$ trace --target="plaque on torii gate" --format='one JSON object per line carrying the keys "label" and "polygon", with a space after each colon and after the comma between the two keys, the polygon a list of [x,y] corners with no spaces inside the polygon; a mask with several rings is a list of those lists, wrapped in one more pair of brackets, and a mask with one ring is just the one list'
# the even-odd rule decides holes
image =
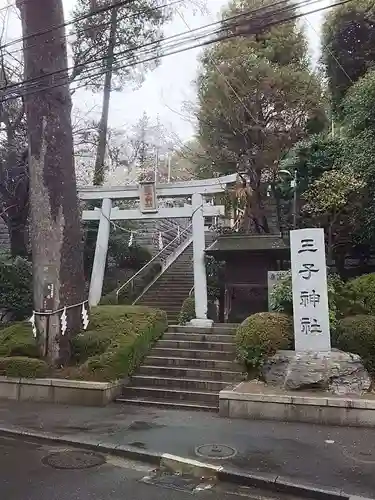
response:
{"label": "plaque on torii gate", "polygon": [[154,213],[158,212],[157,200],[156,185],[154,181],[142,181],[139,185],[140,209],[142,213]]}

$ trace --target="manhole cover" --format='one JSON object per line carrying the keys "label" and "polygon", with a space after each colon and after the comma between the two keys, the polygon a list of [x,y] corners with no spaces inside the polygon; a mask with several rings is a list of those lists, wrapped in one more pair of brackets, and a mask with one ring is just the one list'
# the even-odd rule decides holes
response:
{"label": "manhole cover", "polygon": [[48,465],[56,469],[85,469],[94,467],[102,465],[105,463],[105,458],[101,455],[89,452],[81,451],[66,451],[53,453],[43,458],[42,461],[45,465]]}
{"label": "manhole cover", "polygon": [[231,447],[226,445],[216,444],[205,444],[195,448],[195,452],[197,456],[205,458],[218,459],[225,459],[234,457],[238,453],[235,449]]}

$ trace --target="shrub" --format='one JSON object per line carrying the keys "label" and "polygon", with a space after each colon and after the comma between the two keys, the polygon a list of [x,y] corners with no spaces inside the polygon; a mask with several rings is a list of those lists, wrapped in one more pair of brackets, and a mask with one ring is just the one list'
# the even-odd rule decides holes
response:
{"label": "shrub", "polygon": [[274,354],[280,349],[287,349],[291,347],[293,335],[293,329],[292,318],[286,314],[274,312],[268,313],[264,312],[262,313],[257,313],[247,318],[238,328],[236,332],[236,337],[237,357],[245,366],[248,372],[261,367],[266,359]]}
{"label": "shrub", "polygon": [[0,375],[5,376],[11,377],[36,378],[42,378],[48,376],[48,365],[42,360],[24,357],[2,357],[0,360]]}
{"label": "shrub", "polygon": [[184,325],[186,324],[196,317],[195,314],[195,300],[193,296],[192,296],[185,299],[182,305],[178,320],[179,325]]}
{"label": "shrub", "polygon": [[[139,246],[135,243],[132,247],[128,246],[130,234],[128,231],[121,231],[119,232],[111,232],[109,236],[108,253],[107,263],[109,268],[117,267],[118,268],[128,268],[138,270],[153,257],[147,248]],[[94,258],[98,227],[96,222],[89,222],[85,224],[84,262],[85,273],[86,277],[90,277]],[[128,224],[123,224],[124,229],[131,230]],[[90,202],[87,206],[90,208]],[[93,208],[92,203],[91,208]]]}
{"label": "shrub", "polygon": [[[348,293],[352,295],[352,300],[356,302],[358,309],[358,303],[362,308],[362,313],[375,314],[375,274],[366,274],[352,280],[347,283],[347,289]],[[358,311],[354,311],[355,314]]]}
{"label": "shrub", "polygon": [[[328,295],[329,309],[330,329],[333,334],[337,326],[337,322],[343,317],[349,314],[360,313],[363,309],[353,295],[347,288],[343,281],[336,274],[329,274],[327,279]],[[275,284],[271,294],[271,309],[276,312],[282,312],[292,316],[293,312],[292,279],[291,274],[289,271],[280,281]]]}
{"label": "shrub", "polygon": [[24,320],[29,314],[31,317],[32,307],[32,264],[27,260],[20,257],[13,259],[2,255],[0,259],[0,309],[9,312],[14,320]]}
{"label": "shrub", "polygon": [[97,330],[79,334],[72,339],[72,356],[75,361],[81,363],[86,361],[89,357],[99,355],[105,352],[118,332],[114,331],[109,331],[106,329],[99,329]]}
{"label": "shrub", "polygon": [[31,325],[26,322],[17,322],[1,330],[0,331],[0,356],[23,356],[32,358],[40,356],[36,340],[33,338]]}
{"label": "shrub", "polygon": [[[90,331],[79,336],[77,342],[73,341],[76,356],[87,360],[74,375],[82,378],[106,381],[120,379],[132,374],[139,365],[154,342],[160,337],[167,327],[167,320],[165,312],[145,307],[129,306],[100,306],[92,310],[90,322]],[[100,338],[101,332],[103,332],[103,338]],[[95,350],[97,354],[91,355]]]}
{"label": "shrub", "polygon": [[100,302],[101,306],[102,305],[126,304],[131,305],[135,301],[146,287],[146,286],[150,284],[160,271],[161,267],[160,263],[155,262],[149,266],[134,279],[128,286],[123,288],[119,293],[118,302],[116,292],[119,287],[120,286],[116,286],[116,289],[110,292],[103,297]]}
{"label": "shrub", "polygon": [[367,370],[373,374],[375,374],[375,316],[365,315],[355,315],[357,316],[346,317],[340,321],[333,341],[334,346],[346,352],[349,352],[360,355]]}

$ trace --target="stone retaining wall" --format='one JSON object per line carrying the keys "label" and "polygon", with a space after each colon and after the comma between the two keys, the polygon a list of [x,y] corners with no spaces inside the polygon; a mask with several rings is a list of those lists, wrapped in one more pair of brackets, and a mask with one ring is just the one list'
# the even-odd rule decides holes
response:
{"label": "stone retaining wall", "polygon": [[55,379],[48,378],[44,379],[37,379],[0,377],[0,399],[4,399],[20,401],[35,401],[52,403],[75,404],[85,406],[105,406],[116,398],[121,392],[122,383],[118,382],[113,383]]}
{"label": "stone retaining wall", "polygon": [[251,392],[251,382],[244,382],[233,388],[221,391],[219,397],[219,413],[222,417],[251,419],[252,420],[268,420],[312,423],[330,425],[367,427],[375,427],[375,395],[370,393],[362,397],[334,396],[324,392],[301,393],[297,391],[279,391],[269,386],[262,386],[257,383],[255,389]]}

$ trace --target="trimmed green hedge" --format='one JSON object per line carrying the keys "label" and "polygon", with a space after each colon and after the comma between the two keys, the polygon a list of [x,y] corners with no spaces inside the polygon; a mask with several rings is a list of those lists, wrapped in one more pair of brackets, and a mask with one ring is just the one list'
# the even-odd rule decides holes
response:
{"label": "trimmed green hedge", "polygon": [[49,368],[46,362],[38,359],[23,357],[0,357],[0,375],[9,377],[38,378],[45,378],[48,374]]}
{"label": "trimmed green hedge", "polygon": [[367,315],[357,315],[344,318],[339,323],[333,341],[334,346],[346,352],[349,352],[360,355],[366,368],[370,373],[375,374],[375,316]]}
{"label": "trimmed green hedge", "polygon": [[72,341],[74,355],[79,363],[83,363],[74,371],[70,370],[70,377],[102,381],[108,381],[120,379],[131,375],[139,365],[154,343],[163,333],[167,327],[167,318],[164,311],[138,306],[100,306],[93,309],[91,313],[89,331],[79,335]]}
{"label": "trimmed green hedge", "polygon": [[85,362],[89,357],[103,354],[109,346],[114,338],[118,334],[114,331],[109,331],[104,328],[82,334],[80,334],[72,339],[72,353],[73,359],[77,362]]}
{"label": "trimmed green hedge", "polygon": [[244,364],[248,372],[259,369],[267,358],[275,354],[277,350],[291,348],[293,340],[293,322],[292,317],[282,313],[263,312],[257,313],[247,318],[238,328],[236,332],[236,338],[237,356],[238,360]]}
{"label": "trimmed green hedge", "polygon": [[195,312],[195,301],[194,296],[189,296],[191,297],[186,298],[183,303],[181,309],[178,320],[179,325],[184,325],[186,324],[196,317]]}
{"label": "trimmed green hedge", "polygon": [[0,356],[23,356],[33,358],[39,357],[38,347],[35,339],[33,338],[31,325],[27,322],[17,322],[1,330],[0,331]]}

